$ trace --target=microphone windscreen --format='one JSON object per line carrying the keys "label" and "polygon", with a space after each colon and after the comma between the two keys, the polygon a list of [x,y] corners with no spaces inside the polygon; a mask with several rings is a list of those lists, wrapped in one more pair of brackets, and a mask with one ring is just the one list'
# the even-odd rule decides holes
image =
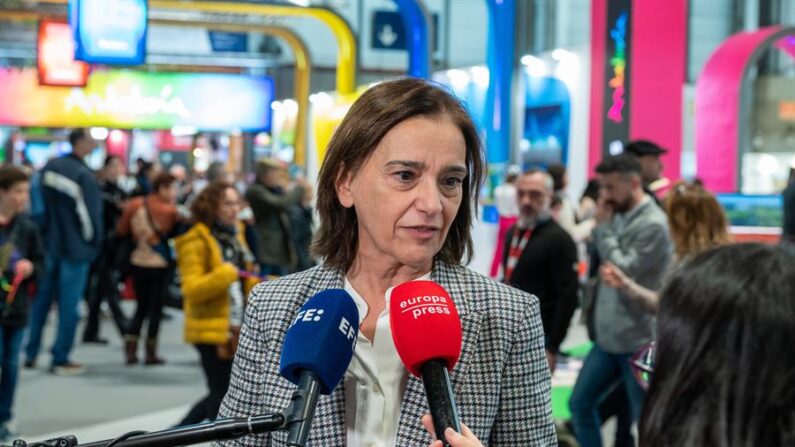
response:
{"label": "microphone windscreen", "polygon": [[446,362],[448,370],[452,369],[460,357],[462,342],[462,333],[461,322],[453,301],[443,287],[432,281],[420,280],[403,283],[397,286],[392,291],[390,301],[390,320],[392,336],[399,356],[408,370],[417,377],[421,376],[420,367],[429,360],[441,359]]}
{"label": "microphone windscreen", "polygon": [[359,327],[359,315],[358,310],[351,296],[343,289],[329,289],[316,294],[303,305],[286,333],[281,355],[280,372],[287,380],[297,385],[299,381],[301,371],[310,371],[318,376],[321,386],[320,393],[329,395],[339,383],[348,367],[353,355]]}

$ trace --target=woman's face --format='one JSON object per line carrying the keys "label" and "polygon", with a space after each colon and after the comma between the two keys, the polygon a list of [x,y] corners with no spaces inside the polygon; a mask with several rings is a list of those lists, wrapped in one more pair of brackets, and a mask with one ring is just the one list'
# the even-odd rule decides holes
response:
{"label": "woman's face", "polygon": [[458,211],[463,195],[463,182],[467,174],[465,141],[460,130],[446,118],[431,119],[422,117],[415,117],[402,122],[389,131],[356,174],[350,173],[338,182],[337,193],[342,206],[355,208],[358,220],[358,256],[366,254],[368,258],[377,257],[402,265],[430,268],[434,256],[441,250],[449,229]]}
{"label": "woman's face", "polygon": [[233,188],[226,188],[223,196],[219,205],[218,216],[218,222],[223,225],[230,226],[234,226],[238,219],[238,214],[241,208],[240,197],[237,191]]}

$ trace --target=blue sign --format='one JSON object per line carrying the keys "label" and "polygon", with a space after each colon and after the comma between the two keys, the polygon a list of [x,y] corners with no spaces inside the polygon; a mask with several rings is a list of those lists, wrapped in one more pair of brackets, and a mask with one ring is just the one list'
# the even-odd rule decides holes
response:
{"label": "blue sign", "polygon": [[[403,19],[399,12],[387,11],[374,11],[371,32],[371,45],[373,49],[396,50],[407,50],[407,39],[408,41]],[[434,27],[434,51],[438,49],[438,14],[432,14],[432,20]]]}
{"label": "blue sign", "polygon": [[243,33],[208,30],[208,34],[213,52],[248,52],[248,33]]}
{"label": "blue sign", "polygon": [[144,63],[146,54],[147,14],[147,0],[69,0],[69,14],[70,24],[75,36],[75,59],[87,62],[115,65],[138,65]]}
{"label": "blue sign", "polygon": [[406,34],[401,16],[397,12],[385,11],[375,11],[373,15],[372,38],[372,48],[377,49],[406,50]]}

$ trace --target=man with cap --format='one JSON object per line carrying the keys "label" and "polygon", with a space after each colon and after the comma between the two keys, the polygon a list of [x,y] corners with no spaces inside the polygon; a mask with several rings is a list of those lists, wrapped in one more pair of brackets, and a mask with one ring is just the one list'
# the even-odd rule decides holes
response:
{"label": "man with cap", "polygon": [[669,179],[662,177],[663,165],[660,158],[662,154],[668,153],[667,151],[655,143],[647,140],[633,140],[628,143],[625,148],[625,152],[636,156],[640,162],[641,166],[641,176],[644,191],[651,196],[659,203],[658,194],[662,194],[670,184]]}

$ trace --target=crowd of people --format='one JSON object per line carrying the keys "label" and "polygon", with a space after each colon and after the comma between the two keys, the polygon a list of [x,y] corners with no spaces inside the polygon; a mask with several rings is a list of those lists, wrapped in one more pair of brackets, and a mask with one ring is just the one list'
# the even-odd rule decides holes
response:
{"label": "crowd of people", "polygon": [[[0,256],[2,291],[6,299],[1,311],[0,440],[14,437],[7,424],[11,419],[20,356],[26,368],[44,367],[57,375],[79,375],[87,369],[71,357],[81,317],[81,301],[85,299],[86,316],[82,336],[83,343],[109,344],[107,329],[102,336],[101,317],[106,308],[117,331],[123,339],[123,360],[129,365],[159,366],[168,361],[158,352],[158,340],[166,302],[175,301],[185,312],[185,341],[196,346],[210,392],[185,418],[184,425],[215,418],[227,386],[236,344],[228,334],[239,334],[246,297],[253,285],[267,278],[307,269],[315,263],[308,253],[313,229],[311,202],[313,190],[305,180],[290,181],[286,164],[268,159],[257,164],[255,181],[244,192],[219,162],[211,166],[203,180],[190,182],[178,165],[167,172],[156,163],[138,160],[133,182],[125,183],[125,167],[120,157],[107,156],[101,169],[94,173],[82,159],[97,146],[86,129],[75,129],[69,134],[70,154],[50,160],[40,171],[32,172],[22,165],[0,167]],[[57,320],[50,364],[39,365],[45,326],[52,307],[57,307]],[[125,285],[135,300],[135,311],[126,315],[121,300]]]}
{"label": "crowd of people", "polygon": [[[33,174],[15,166],[0,167],[0,438],[7,439],[20,356],[26,368],[38,368],[43,329],[55,301],[59,306],[50,371],[70,376],[86,370],[71,357],[84,297],[88,311],[82,341],[107,344],[99,325],[104,302],[124,342],[123,361],[130,366],[141,362],[153,368],[168,361],[157,349],[163,309],[176,287],[185,316],[184,340],[195,347],[209,389],[178,425],[188,425],[225,416],[254,416],[288,404],[293,388],[279,374],[280,351],[285,332],[301,305],[315,293],[330,288],[346,289],[361,313],[354,357],[341,387],[319,400],[310,437],[312,445],[426,445],[434,437],[421,380],[407,374],[391,342],[388,301],[392,286],[408,281],[431,278],[449,291],[462,320],[462,356],[450,377],[462,423],[461,433],[445,432],[452,447],[558,444],[550,406],[551,377],[565,354],[561,348],[578,307],[592,342],[568,403],[572,418],[568,425],[581,447],[601,446],[604,421],[616,416],[616,446],[743,445],[789,445],[795,442],[795,393],[791,384],[794,357],[786,354],[795,336],[795,256],[787,245],[732,244],[725,215],[714,195],[697,181],[670,182],[661,177],[663,149],[649,141],[630,141],[622,154],[603,159],[577,204],[566,194],[568,175],[562,165],[509,170],[507,181],[494,192],[501,220],[491,279],[464,267],[473,254],[471,228],[486,170],[480,138],[465,108],[447,91],[425,80],[406,79],[375,84],[356,101],[331,140],[319,175],[316,206],[320,225],[313,237],[313,187],[301,178],[290,180],[285,164],[270,159],[257,162],[252,185],[241,185],[218,164],[209,167],[204,183],[188,181],[179,167],[166,172],[155,163],[139,161],[133,189],[119,186],[125,169],[120,158],[108,156],[100,172],[92,172],[81,159],[96,146],[89,133],[77,128],[68,137],[73,150]],[[284,433],[227,441],[223,445],[285,445]],[[127,277],[134,292],[136,310],[129,318],[122,310],[119,287]]]}

